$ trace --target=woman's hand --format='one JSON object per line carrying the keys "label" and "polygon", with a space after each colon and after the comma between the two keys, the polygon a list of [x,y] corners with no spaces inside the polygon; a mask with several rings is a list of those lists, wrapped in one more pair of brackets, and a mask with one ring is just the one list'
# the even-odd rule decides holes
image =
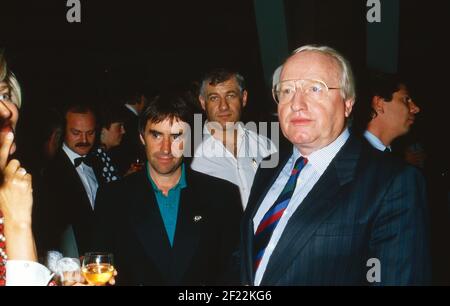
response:
{"label": "woman's hand", "polygon": [[20,162],[16,160],[11,160],[5,169],[3,183],[0,188],[0,208],[4,216],[6,222],[18,225],[25,226],[31,225],[32,205],[33,201],[32,194],[32,180],[31,175],[27,173],[25,169],[20,167]]}
{"label": "woman's hand", "polygon": [[[16,160],[11,160],[6,166],[3,171],[3,182],[0,187],[0,209],[4,215],[5,221],[11,224],[28,226],[31,225],[32,205],[33,201],[32,196],[32,180],[31,175],[27,173],[25,169],[20,167],[20,162]],[[0,168],[9,156],[9,151],[13,141],[13,134],[9,133],[5,138],[4,142],[1,146],[0,151]]]}
{"label": "woman's hand", "polygon": [[20,162],[16,160],[12,160],[8,163],[8,158],[14,138],[13,133],[9,131],[0,146],[0,174],[2,171],[3,177],[0,186],[0,206],[4,219],[4,231],[6,238],[6,244],[7,254],[9,259],[37,261],[37,253],[31,228],[32,222],[32,206],[33,202],[32,195],[32,179],[30,174],[27,174],[26,170],[20,167]]}

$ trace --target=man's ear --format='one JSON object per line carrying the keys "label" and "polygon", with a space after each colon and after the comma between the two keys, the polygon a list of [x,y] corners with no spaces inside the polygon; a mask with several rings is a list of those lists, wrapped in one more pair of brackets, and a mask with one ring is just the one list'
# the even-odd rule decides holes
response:
{"label": "man's ear", "polygon": [[143,137],[142,134],[139,134],[141,142],[144,146],[146,145]]}
{"label": "man's ear", "polygon": [[203,110],[206,112],[206,102],[203,96],[202,95],[198,95],[200,96],[198,97]]}
{"label": "man's ear", "polygon": [[372,108],[377,114],[377,115],[385,113],[384,112],[384,104],[385,100],[382,97],[378,96],[374,96],[372,99],[371,106],[372,104]]}
{"label": "man's ear", "polygon": [[248,94],[247,90],[244,90],[242,94],[242,107],[245,107],[247,103]]}
{"label": "man's ear", "polygon": [[354,103],[354,99],[349,99],[345,101],[344,100],[345,107],[345,111],[344,113],[346,118],[349,118],[353,108]]}

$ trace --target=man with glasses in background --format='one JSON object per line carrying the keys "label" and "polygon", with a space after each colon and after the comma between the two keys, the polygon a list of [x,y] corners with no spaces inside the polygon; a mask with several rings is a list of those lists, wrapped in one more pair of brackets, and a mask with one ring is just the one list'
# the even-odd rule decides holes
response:
{"label": "man with glasses in background", "polygon": [[241,240],[241,274],[243,283],[250,285],[401,285],[426,284],[429,280],[429,258],[424,181],[418,170],[373,149],[368,143],[350,134],[346,125],[356,98],[351,68],[347,60],[334,49],[308,45],[297,49],[283,65],[280,80],[274,87],[274,97],[278,105],[278,113],[282,132],[292,144],[292,151],[280,153],[280,162],[277,168],[258,169],[243,221]]}

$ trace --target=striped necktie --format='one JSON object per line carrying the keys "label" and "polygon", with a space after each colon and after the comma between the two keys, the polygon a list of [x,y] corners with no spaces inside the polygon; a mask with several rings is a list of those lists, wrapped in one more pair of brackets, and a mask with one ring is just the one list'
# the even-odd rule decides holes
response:
{"label": "striped necktie", "polygon": [[256,273],[266,248],[269,242],[273,232],[287,207],[294,192],[299,174],[306,164],[308,159],[301,157],[297,159],[297,160],[289,178],[283,190],[275,202],[265,214],[259,224],[255,233],[253,249],[254,253],[253,261],[255,274]]}

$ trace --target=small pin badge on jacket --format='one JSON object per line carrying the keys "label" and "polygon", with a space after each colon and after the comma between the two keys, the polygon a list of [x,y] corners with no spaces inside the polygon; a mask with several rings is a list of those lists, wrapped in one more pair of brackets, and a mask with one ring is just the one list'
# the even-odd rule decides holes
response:
{"label": "small pin badge on jacket", "polygon": [[193,220],[195,221],[193,222],[199,222],[202,218],[202,216],[198,215],[199,216],[195,216]]}
{"label": "small pin badge on jacket", "polygon": [[257,162],[253,157],[252,161],[252,165],[255,170],[257,170],[258,166],[258,163]]}

